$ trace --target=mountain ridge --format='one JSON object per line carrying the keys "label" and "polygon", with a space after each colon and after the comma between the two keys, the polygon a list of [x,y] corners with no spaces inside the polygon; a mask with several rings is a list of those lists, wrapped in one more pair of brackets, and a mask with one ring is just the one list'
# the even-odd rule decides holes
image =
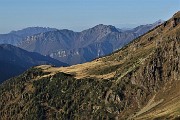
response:
{"label": "mountain ridge", "polygon": [[55,28],[41,27],[29,27],[22,29],[23,30],[12,31],[6,34],[0,34],[0,44],[9,44],[17,46],[21,41],[22,43],[22,40],[28,36],[30,36],[41,33],[51,31],[57,30]]}
{"label": "mountain ridge", "polygon": [[[140,26],[131,30],[121,32],[115,27],[111,25],[106,25],[100,24],[88,29],[81,32],[76,32],[68,30],[60,30],[49,32],[43,33],[38,35],[32,36],[24,40],[23,41],[19,46],[20,47],[28,51],[35,52],[37,52],[43,55],[50,56],[54,58],[63,62],[65,62],[71,65],[76,64],[87,62],[99,57],[107,55],[118,49],[119,49],[129,42],[133,39],[143,34],[149,30],[160,24],[161,23],[155,23],[155,24]],[[48,44],[48,49],[47,47]],[[86,55],[88,54],[89,56]]]}
{"label": "mountain ridge", "polygon": [[175,120],[180,118],[180,95],[179,90],[180,82],[180,48],[180,10],[174,16],[163,24],[155,28],[144,35],[136,39],[119,50],[107,56],[105,56],[83,64],[75,65],[68,67],[55,67],[44,65],[30,69],[23,74],[15,78],[9,80],[0,85],[1,107],[1,119],[133,119],[137,120],[152,119],[170,119]]}

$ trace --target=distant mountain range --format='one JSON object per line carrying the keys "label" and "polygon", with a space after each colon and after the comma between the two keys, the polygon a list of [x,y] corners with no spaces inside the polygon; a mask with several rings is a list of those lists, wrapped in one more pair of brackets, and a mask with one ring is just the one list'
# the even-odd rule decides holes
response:
{"label": "distant mountain range", "polygon": [[0,44],[7,44],[16,45],[28,36],[30,36],[41,33],[51,31],[57,30],[55,28],[37,27],[29,27],[24,29],[16,31],[11,31],[10,33],[6,34],[0,34]]}
{"label": "distant mountain range", "polygon": [[3,81],[12,77],[20,74],[29,68],[37,65],[48,64],[58,66],[66,66],[68,65],[52,58],[41,55],[37,53],[29,52],[26,51],[22,49],[11,45],[5,44],[1,44],[0,47],[0,84]]}
{"label": "distant mountain range", "polygon": [[132,29],[119,29],[113,26],[100,24],[92,28],[85,30],[81,32],[76,32],[69,30],[66,29],[60,30],[54,28],[36,27],[29,27],[21,30],[15,31],[13,31],[7,34],[0,34],[0,44],[9,44],[20,47],[21,48],[31,52],[36,52],[46,56],[49,56],[53,58],[66,63],[70,65],[87,62],[99,57],[104,56],[111,53],[116,50],[119,49],[134,39],[142,35],[157,26],[164,22],[161,20],[158,21],[152,24],[142,25]]}
{"label": "distant mountain range", "polygon": [[37,52],[43,55],[49,56],[63,62],[65,62],[71,65],[75,64],[82,63],[93,60],[94,59],[111,53],[116,50],[119,49],[134,39],[140,36],[162,23],[164,21],[159,21],[153,24],[142,25],[130,30],[120,30],[113,26],[100,24],[92,28],[85,30],[81,32],[76,32],[69,30],[63,29],[65,30],[55,30],[38,34],[26,37],[18,46],[28,51]]}

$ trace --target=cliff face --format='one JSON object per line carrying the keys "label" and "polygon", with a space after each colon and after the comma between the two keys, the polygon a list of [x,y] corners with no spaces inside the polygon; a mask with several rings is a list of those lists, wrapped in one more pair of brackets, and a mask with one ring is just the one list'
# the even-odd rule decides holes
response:
{"label": "cliff face", "polygon": [[180,87],[180,26],[179,22],[180,16],[180,12],[177,12],[171,19],[142,36],[133,41],[121,49],[108,56],[100,58],[88,63],[62,68],[56,68],[49,66],[41,66],[31,69],[20,76],[7,81],[0,85],[0,92],[1,100],[0,104],[1,108],[0,115],[1,113],[1,119],[78,119],[157,119],[180,119]]}

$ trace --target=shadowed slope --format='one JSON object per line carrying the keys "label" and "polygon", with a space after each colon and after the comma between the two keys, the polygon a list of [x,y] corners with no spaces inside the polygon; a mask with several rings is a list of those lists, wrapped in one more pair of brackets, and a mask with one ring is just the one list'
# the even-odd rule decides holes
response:
{"label": "shadowed slope", "polygon": [[66,66],[68,65],[57,60],[53,59],[49,57],[43,56],[37,53],[29,52],[26,51],[22,49],[11,45],[5,44],[1,44],[0,47],[0,83],[1,83],[5,80],[23,73],[23,72],[31,67],[38,65],[47,64],[59,66]]}

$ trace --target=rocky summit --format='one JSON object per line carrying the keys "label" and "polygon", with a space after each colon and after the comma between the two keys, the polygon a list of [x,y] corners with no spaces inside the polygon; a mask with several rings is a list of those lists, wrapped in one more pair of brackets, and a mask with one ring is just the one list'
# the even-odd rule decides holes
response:
{"label": "rocky summit", "polygon": [[21,120],[27,119],[50,120],[54,119],[65,120],[71,119],[92,120],[97,119],[136,120],[149,120],[154,119],[159,120],[180,119],[180,49],[180,12],[177,12],[173,17],[161,25],[153,29],[144,35],[134,40],[121,49],[113,53],[108,56],[102,57],[93,61],[78,65],[67,67],[54,67],[47,65],[38,66],[30,69],[20,76],[10,79],[0,85],[0,120],[14,119]]}

